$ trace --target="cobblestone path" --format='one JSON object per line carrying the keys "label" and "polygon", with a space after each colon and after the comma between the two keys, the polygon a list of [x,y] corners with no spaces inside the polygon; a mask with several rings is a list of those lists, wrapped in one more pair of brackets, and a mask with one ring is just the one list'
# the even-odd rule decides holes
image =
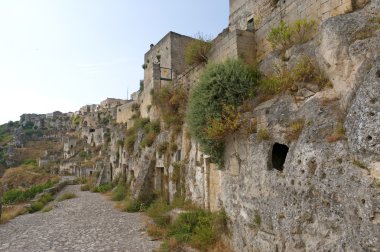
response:
{"label": "cobblestone path", "polygon": [[144,230],[144,223],[142,214],[121,213],[113,208],[113,202],[108,201],[102,195],[89,192],[81,192],[78,185],[68,186],[60,193],[69,192],[73,192],[77,194],[78,198],[63,201],[55,204],[55,207],[50,212],[44,213],[37,213],[20,216],[6,224],[0,226],[0,251],[14,252],[19,251],[31,252],[44,251],[125,251],[138,252],[151,251],[159,246],[159,242],[150,240]]}

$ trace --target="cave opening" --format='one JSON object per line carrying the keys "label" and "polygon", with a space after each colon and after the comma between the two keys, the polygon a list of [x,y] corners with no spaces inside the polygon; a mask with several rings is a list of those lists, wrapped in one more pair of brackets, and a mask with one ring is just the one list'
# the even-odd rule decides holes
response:
{"label": "cave opening", "polygon": [[273,145],[272,152],[272,167],[277,170],[282,171],[284,167],[283,166],[286,160],[287,155],[289,150],[289,147],[283,144],[276,143]]}

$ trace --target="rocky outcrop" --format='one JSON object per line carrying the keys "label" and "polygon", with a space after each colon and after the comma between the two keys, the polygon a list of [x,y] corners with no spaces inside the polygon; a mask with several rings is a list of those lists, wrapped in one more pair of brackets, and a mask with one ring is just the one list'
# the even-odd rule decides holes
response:
{"label": "rocky outcrop", "polygon": [[[380,120],[380,54],[380,31],[377,24],[374,20],[378,17],[380,1],[373,1],[362,10],[329,19],[321,25],[321,42],[315,51],[321,66],[325,68],[333,85],[333,89],[319,92],[300,102],[295,102],[291,96],[278,97],[261,105],[254,110],[253,116],[257,118],[259,128],[265,128],[270,134],[270,139],[262,141],[256,132],[247,139],[239,133],[230,138],[226,153],[227,166],[223,173],[221,199],[229,217],[232,230],[232,246],[238,251],[376,251],[380,246],[380,182],[380,165],[379,161],[380,133],[378,128]],[[297,57],[301,52],[310,55],[314,46],[312,42],[292,49],[286,53],[290,59]],[[300,119],[305,120],[302,129],[296,137],[292,134],[291,123]],[[269,62],[282,61],[273,54],[261,64],[261,69],[268,70]],[[331,137],[342,124],[346,133],[339,137]],[[278,166],[278,159],[284,161],[283,166]],[[237,156],[238,162],[232,162]]]}
{"label": "rocky outcrop", "polygon": [[321,43],[318,52],[321,60],[321,64],[324,65],[327,73],[334,86],[335,91],[342,99],[342,106],[347,108],[353,96],[371,67],[374,61],[379,55],[380,32],[379,25],[377,20],[380,9],[379,5],[379,1],[376,0],[361,10],[356,12],[331,18],[322,23],[321,28]]}

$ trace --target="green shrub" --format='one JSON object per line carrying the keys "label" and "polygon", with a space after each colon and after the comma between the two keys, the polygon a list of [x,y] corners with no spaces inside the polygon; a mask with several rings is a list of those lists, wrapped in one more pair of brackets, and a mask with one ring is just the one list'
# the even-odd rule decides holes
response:
{"label": "green shrub", "polygon": [[269,76],[271,77],[260,79],[259,89],[261,93],[270,95],[280,93],[283,89],[283,83],[281,78],[277,76]]}
{"label": "green shrub", "polygon": [[288,25],[285,21],[281,20],[278,26],[272,28],[267,37],[268,40],[271,44],[273,48],[282,50],[283,51],[287,50],[295,44],[301,44],[306,42],[310,40],[314,34],[316,25],[315,21],[305,19],[296,20],[295,24]]}
{"label": "green shrub", "polygon": [[39,201],[35,201],[37,202],[34,202],[30,205],[28,209],[29,213],[33,213],[41,210],[44,206],[45,205],[41,202]]}
{"label": "green shrub", "polygon": [[36,185],[33,186],[26,190],[14,189],[12,189],[3,193],[2,200],[3,204],[10,204],[22,202],[33,199],[36,195],[40,193],[44,190],[51,187],[60,181],[58,180],[50,180],[44,184]]}
{"label": "green shrub", "polygon": [[315,30],[316,23],[314,20],[300,19],[301,20],[296,20],[295,24],[293,26],[294,31],[295,41],[297,44],[301,44],[305,43],[310,40]]}
{"label": "green shrub", "polygon": [[126,182],[119,182],[116,188],[113,190],[112,195],[112,200],[117,201],[122,201],[127,195],[127,187],[125,183]]}
{"label": "green shrub", "polygon": [[78,196],[74,193],[67,192],[63,194],[58,198],[59,203],[60,202],[68,199],[76,198]]}
{"label": "green shrub", "polygon": [[292,70],[292,73],[294,81],[309,82],[313,82],[317,84],[322,87],[329,86],[329,82],[330,82],[319,68],[315,60],[310,57],[306,55],[303,55],[299,60]]}
{"label": "green shrub", "polygon": [[165,142],[160,143],[157,148],[158,154],[161,155],[162,155],[168,150],[169,144],[166,140]]}
{"label": "green shrub", "polygon": [[222,165],[223,161],[224,143],[218,140],[210,138],[206,133],[207,124],[210,120],[221,119],[224,106],[230,106],[237,108],[252,92],[257,83],[258,73],[240,60],[234,60],[230,59],[220,64],[214,64],[208,65],[200,77],[199,82],[194,88],[191,94],[187,116],[187,121],[191,132],[201,145],[202,150],[207,154],[211,155],[215,161]]}
{"label": "green shrub", "polygon": [[205,131],[206,136],[210,139],[214,139],[216,141],[224,141],[225,138],[229,135],[237,130],[240,126],[240,122],[241,116],[239,111],[238,113],[237,108],[236,108],[232,106],[224,106],[223,109],[221,118],[214,118],[208,121],[207,124]]}
{"label": "green shrub", "polygon": [[170,220],[168,213],[173,208],[169,205],[168,205],[166,201],[161,198],[159,198],[153,202],[147,210],[147,214],[152,218],[156,225],[160,226],[161,227],[165,227],[169,224]]}
{"label": "green shrub", "polygon": [[141,147],[143,148],[152,146],[152,145],[154,142],[157,136],[157,134],[153,132],[147,132],[149,133],[145,133],[143,138],[140,144]]}
{"label": "green shrub", "polygon": [[112,188],[112,184],[110,183],[104,183],[106,184],[102,184],[98,186],[95,186],[94,189],[93,187],[91,191],[93,192],[100,193],[104,193],[110,191]]}
{"label": "green shrub", "polygon": [[126,204],[125,211],[132,213],[133,212],[139,212],[143,210],[144,209],[143,204],[140,200],[136,199],[133,199],[131,200]]}
{"label": "green shrub", "polygon": [[138,118],[136,119],[135,119],[133,127],[129,129],[126,133],[125,144],[129,153],[132,153],[134,150],[135,143],[137,139],[138,132],[139,130],[143,130],[144,132],[144,136],[141,142],[140,146],[144,148],[145,147],[150,147],[156,139],[157,135],[160,131],[160,123],[158,120],[154,121],[151,122],[149,118]]}
{"label": "green shrub", "polygon": [[39,200],[34,202],[29,206],[28,210],[31,214],[32,213],[39,211],[44,208],[45,205],[53,200],[53,198],[51,194],[46,193],[44,194],[43,194]]}
{"label": "green shrub", "polygon": [[134,149],[135,142],[137,138],[137,133],[136,133],[134,128],[128,130],[126,134],[125,144],[129,153],[132,153]]}
{"label": "green shrub", "polygon": [[189,65],[198,64],[209,61],[208,60],[208,53],[211,49],[212,48],[212,44],[201,36],[200,35],[197,39],[190,42],[188,44],[185,48],[184,54],[185,56],[185,62]]}
{"label": "green shrub", "polygon": [[146,147],[150,147],[152,145],[160,131],[160,122],[158,121],[153,121],[145,124],[143,128],[144,132],[144,136],[141,142],[141,146],[142,148]]}
{"label": "green shrub", "polygon": [[273,48],[277,48],[281,50],[286,50],[291,47],[292,43],[292,37],[294,33],[294,31],[285,21],[281,20],[279,25],[276,27],[272,28],[268,35],[267,39],[271,44]]}
{"label": "green shrub", "polygon": [[37,166],[37,161],[35,160],[26,160],[22,163],[25,165],[28,165]]}
{"label": "green shrub", "polygon": [[204,210],[196,210],[191,212],[181,213],[177,219],[169,228],[168,232],[168,236],[174,238],[178,241],[182,243],[187,243],[201,250],[205,250],[213,244],[220,236],[226,229],[226,216],[224,212],[214,213],[207,212]]}

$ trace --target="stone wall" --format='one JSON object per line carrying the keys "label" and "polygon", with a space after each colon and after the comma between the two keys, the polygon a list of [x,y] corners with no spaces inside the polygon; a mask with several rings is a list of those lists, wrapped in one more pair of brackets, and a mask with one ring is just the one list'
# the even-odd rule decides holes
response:
{"label": "stone wall", "polygon": [[254,33],[249,31],[235,30],[230,32],[226,31],[220,34],[213,42],[213,47],[209,53],[209,61],[212,62],[219,63],[223,61],[228,58],[239,58],[243,59],[247,63],[255,63],[254,52],[255,45],[254,38]]}
{"label": "stone wall", "polygon": [[135,113],[132,108],[134,103],[135,105],[136,103],[134,102],[130,102],[128,103],[118,107],[117,110],[117,115],[116,122],[119,123],[124,123],[131,124],[132,122],[132,118]]}
{"label": "stone wall", "polygon": [[298,19],[306,18],[310,20],[315,20],[319,22],[325,20],[330,17],[350,12],[352,11],[355,4],[355,0],[289,0],[283,1],[263,0],[230,0],[230,8],[229,27],[232,32],[237,29],[244,30],[250,30],[250,22],[253,18],[253,29],[255,32],[256,54],[259,59],[263,58],[265,54],[271,51],[270,44],[266,41],[267,35],[272,28],[278,25],[281,20],[284,20],[289,23],[293,23]]}

